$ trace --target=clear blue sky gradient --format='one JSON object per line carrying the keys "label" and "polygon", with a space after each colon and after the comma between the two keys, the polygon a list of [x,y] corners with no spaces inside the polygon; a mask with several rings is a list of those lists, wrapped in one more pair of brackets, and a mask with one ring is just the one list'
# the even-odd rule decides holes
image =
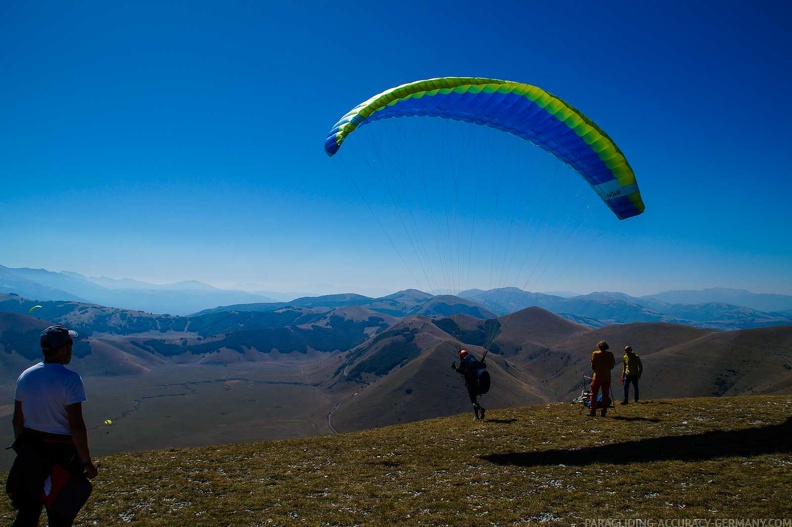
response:
{"label": "clear blue sky gradient", "polygon": [[647,208],[643,215],[620,223],[601,204],[593,222],[558,255],[571,261],[552,281],[528,284],[532,290],[621,291],[638,296],[670,289],[743,288],[756,292],[792,294],[791,175],[792,3],[783,1],[563,2],[315,2],[197,1],[176,2],[2,2],[0,10],[0,264],[163,283],[195,279],[218,286],[312,293],[351,292],[378,294],[419,286],[404,268],[337,161],[323,153],[323,141],[334,122],[356,104],[391,86],[437,76],[483,76],[537,84],[583,110],[615,140],[635,170]]}

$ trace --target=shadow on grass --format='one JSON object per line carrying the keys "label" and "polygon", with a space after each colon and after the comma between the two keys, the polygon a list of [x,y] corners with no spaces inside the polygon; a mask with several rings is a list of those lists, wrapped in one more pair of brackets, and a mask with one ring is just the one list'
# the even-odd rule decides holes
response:
{"label": "shadow on grass", "polygon": [[490,423],[505,424],[511,424],[517,421],[517,419],[516,418],[512,418],[510,419],[486,419],[486,422]]}
{"label": "shadow on grass", "polygon": [[661,420],[658,418],[633,417],[632,417],[614,416],[613,419],[621,421],[645,421],[655,423],[659,423]]}
{"label": "shadow on grass", "polygon": [[792,453],[792,417],[783,424],[755,428],[726,431],[717,431],[681,436],[669,436],[632,441],[600,446],[588,447],[577,450],[555,450],[483,455],[481,459],[500,465],[534,466],[545,465],[585,465],[596,463],[624,464],[676,460],[689,461],[700,461],[716,458],[736,456],[750,457],[761,455],[783,453]]}

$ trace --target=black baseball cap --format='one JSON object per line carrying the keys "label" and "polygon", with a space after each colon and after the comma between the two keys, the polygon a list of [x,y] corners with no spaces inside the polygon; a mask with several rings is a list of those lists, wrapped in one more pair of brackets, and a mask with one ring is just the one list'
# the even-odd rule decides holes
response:
{"label": "black baseball cap", "polygon": [[71,343],[78,335],[76,331],[71,330],[59,325],[48,326],[41,334],[40,341],[42,349],[47,349],[54,350],[64,345]]}

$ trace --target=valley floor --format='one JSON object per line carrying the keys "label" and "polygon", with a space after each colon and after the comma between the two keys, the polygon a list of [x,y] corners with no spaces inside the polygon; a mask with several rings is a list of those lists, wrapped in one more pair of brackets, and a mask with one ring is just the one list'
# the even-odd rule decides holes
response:
{"label": "valley floor", "polygon": [[[92,452],[99,456],[116,453],[233,443],[262,440],[315,436],[330,433],[326,417],[335,402],[327,401],[327,391],[321,386],[328,356],[319,356],[316,360],[302,359],[295,364],[285,360],[224,365],[162,365],[143,375],[117,376],[93,376],[86,378],[88,400],[83,406]],[[11,425],[12,405],[0,407],[0,444],[9,445],[13,442],[13,430]],[[13,450],[0,450],[0,470],[8,470],[13,462]],[[13,401],[13,381],[0,390],[2,400]],[[112,420],[112,426],[104,425],[105,420]]]}

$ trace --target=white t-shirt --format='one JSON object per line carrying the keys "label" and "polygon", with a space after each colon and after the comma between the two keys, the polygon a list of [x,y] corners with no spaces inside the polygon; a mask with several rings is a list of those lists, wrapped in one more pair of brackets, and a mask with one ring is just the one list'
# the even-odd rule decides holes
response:
{"label": "white t-shirt", "polygon": [[24,426],[34,430],[56,434],[71,435],[66,408],[67,405],[87,401],[83,382],[79,374],[66,368],[62,363],[45,363],[41,362],[24,371],[18,378],[15,393],[15,400],[22,402],[22,410],[24,417]]}

